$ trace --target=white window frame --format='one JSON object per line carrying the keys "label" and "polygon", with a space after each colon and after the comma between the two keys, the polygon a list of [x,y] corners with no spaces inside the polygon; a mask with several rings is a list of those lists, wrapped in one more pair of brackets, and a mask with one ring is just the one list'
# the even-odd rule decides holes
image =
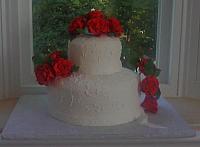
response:
{"label": "white window frame", "polygon": [[43,86],[38,85],[36,81],[35,82],[34,70],[34,66],[32,61],[33,51],[33,43],[32,24],[32,0],[19,0],[18,7],[20,8],[19,11],[19,30],[20,34],[19,35],[20,43],[20,47],[21,57],[20,62],[21,66],[20,67],[21,83],[21,87],[22,93],[27,94],[36,94],[45,93],[45,87]]}
{"label": "white window frame", "polygon": [[180,64],[179,89],[181,96],[188,97],[199,98],[199,87],[200,83],[198,78],[197,77],[199,76],[197,72],[198,68],[194,63],[197,62],[198,58],[199,44],[199,26],[200,22],[199,13],[200,12],[199,7],[200,2],[195,0],[185,0],[187,3],[187,14],[185,11],[183,14],[183,18],[188,18],[183,21],[183,30],[185,30],[182,35],[182,45],[181,43],[182,48],[180,56]]}
{"label": "white window frame", "polygon": [[[168,77],[168,82],[163,84],[161,84],[161,90],[164,96],[172,96],[174,97],[183,95],[180,92],[180,84],[179,86],[180,81],[179,77],[180,73],[180,56],[182,48],[182,36],[184,31],[182,27],[183,25],[183,21],[186,19],[182,12],[187,12],[187,0],[173,0],[172,17],[171,29],[171,33],[169,53],[169,65],[165,64],[162,64],[162,59],[165,54],[166,50],[165,49],[167,48],[162,48],[160,42],[163,42],[163,40],[158,40],[157,44],[158,46],[157,58],[158,62],[158,66],[162,69],[162,66],[164,69],[164,66],[169,66]],[[164,21],[160,20],[160,27],[158,30],[158,34],[164,35],[161,29],[166,27]],[[160,19],[165,19],[164,14],[162,17],[162,9],[166,6],[162,4],[164,4],[164,0],[161,0],[160,6],[161,5]],[[159,39],[159,35],[158,36]]]}
{"label": "white window frame", "polygon": [[[3,71],[3,50],[2,35],[2,11],[0,11],[0,71]],[[4,91],[3,84],[4,86],[3,81],[3,72],[0,72],[0,99],[3,99],[4,95]],[[1,0],[0,1],[0,10],[3,10],[1,9],[2,7]]]}
{"label": "white window frame", "polygon": [[[32,35],[32,0],[0,0],[3,7],[2,11],[3,15],[2,19],[4,23],[2,27],[3,33],[3,65],[4,81],[5,93],[6,97],[11,97],[15,95],[26,94],[40,94],[46,92],[45,87],[38,85],[35,81],[33,70],[33,64],[31,58],[33,54]],[[170,49],[169,78],[167,83],[161,85],[161,89],[164,96],[179,96],[179,69],[182,38],[182,31],[183,13],[187,0],[173,0],[172,24]],[[163,51],[161,47],[158,51],[157,56],[158,61],[161,61],[164,49]],[[158,34],[162,34],[162,28],[165,26],[161,19],[160,27],[158,30]],[[169,66],[167,65],[163,65],[162,62],[158,62],[158,64],[162,69],[162,66]],[[160,12],[162,12],[162,7],[164,7],[162,0],[160,2],[161,7]],[[161,41],[158,39],[158,47],[158,49]],[[13,59],[11,63],[10,59]],[[160,15],[160,20],[162,16]],[[1,69],[1,63],[0,66]]]}
{"label": "white window frame", "polygon": [[1,86],[3,90],[3,98],[9,98],[18,97],[20,94],[20,81],[19,76],[20,66],[19,61],[20,57],[19,46],[18,34],[19,36],[18,27],[18,9],[17,4],[18,6],[18,1],[4,0],[0,0],[1,10],[1,31],[1,43],[2,41],[0,56],[2,57],[0,67],[1,71],[0,71],[2,76],[3,75],[1,83],[2,84]]}

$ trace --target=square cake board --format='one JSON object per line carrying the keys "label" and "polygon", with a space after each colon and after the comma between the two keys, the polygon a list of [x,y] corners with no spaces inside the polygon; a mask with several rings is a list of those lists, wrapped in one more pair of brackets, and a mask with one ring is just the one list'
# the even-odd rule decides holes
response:
{"label": "square cake board", "polygon": [[159,110],[157,114],[152,114],[148,113],[148,117],[149,123],[145,125],[140,125],[134,122],[136,121],[120,125],[108,127],[95,127],[77,126],[64,123],[53,118],[49,114],[47,108],[47,95],[27,95],[20,98],[11,115],[3,131],[1,136],[3,140],[99,140],[119,140],[128,139],[135,140],[139,139],[145,140],[160,139],[189,138],[195,136],[195,131],[190,128],[186,123],[178,114],[172,106],[163,98],[159,98]]}

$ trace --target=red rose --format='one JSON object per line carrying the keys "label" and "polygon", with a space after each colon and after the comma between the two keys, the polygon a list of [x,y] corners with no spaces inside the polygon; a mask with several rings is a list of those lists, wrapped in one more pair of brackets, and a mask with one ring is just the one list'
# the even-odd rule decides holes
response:
{"label": "red rose", "polygon": [[92,18],[94,19],[90,19],[87,23],[87,27],[89,32],[92,33],[92,34],[97,36],[102,34],[110,32],[109,31],[109,25],[108,21],[101,18]]}
{"label": "red rose", "polygon": [[49,53],[49,57],[53,60],[57,59],[58,57],[59,59],[63,51],[55,51],[53,52],[50,54]]}
{"label": "red rose", "polygon": [[74,34],[78,33],[79,28],[80,29],[84,29],[86,22],[84,17],[82,16],[78,16],[80,17],[77,17],[73,20],[72,21],[69,25],[68,29],[69,33]]}
{"label": "red rose", "polygon": [[111,18],[107,21],[109,21],[110,32],[115,34],[116,37],[122,36],[120,35],[123,33],[123,29],[120,22],[117,18],[111,17],[113,18]]}
{"label": "red rose", "polygon": [[154,76],[148,76],[142,80],[141,84],[141,88],[142,92],[143,92],[148,96],[155,96],[159,88],[159,83],[158,79]]}
{"label": "red rose", "polygon": [[143,58],[138,62],[137,67],[139,67],[139,71],[145,75],[144,70],[145,70],[145,66],[148,62],[148,59],[147,58]]}
{"label": "red rose", "polygon": [[144,109],[145,111],[155,113],[158,111],[158,104],[156,98],[150,96],[146,96],[144,101],[143,101],[141,105]]}
{"label": "red rose", "polygon": [[88,19],[99,18],[104,18],[104,15],[102,11],[96,10],[94,11],[90,11],[87,15]]}
{"label": "red rose", "polygon": [[70,75],[72,71],[73,63],[69,60],[61,58],[57,58],[52,64],[54,71],[56,76],[65,77],[71,76]]}
{"label": "red rose", "polygon": [[42,85],[46,85],[46,87],[49,83],[50,82],[54,80],[55,76],[53,70],[51,66],[47,64],[41,64],[43,65],[38,65],[35,69],[35,73],[38,83]]}

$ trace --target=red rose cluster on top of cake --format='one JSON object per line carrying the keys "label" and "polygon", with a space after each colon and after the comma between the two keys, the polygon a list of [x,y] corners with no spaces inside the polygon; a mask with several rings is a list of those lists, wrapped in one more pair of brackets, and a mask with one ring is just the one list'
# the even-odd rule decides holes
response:
{"label": "red rose cluster on top of cake", "polygon": [[72,21],[69,25],[68,30],[70,34],[74,36],[74,35],[85,34],[97,36],[104,34],[111,36],[115,36],[118,37],[122,35],[123,31],[123,29],[119,20],[116,18],[115,17],[107,18],[102,11],[96,10],[92,11],[91,10],[88,14],[81,16],[79,16],[72,20]]}

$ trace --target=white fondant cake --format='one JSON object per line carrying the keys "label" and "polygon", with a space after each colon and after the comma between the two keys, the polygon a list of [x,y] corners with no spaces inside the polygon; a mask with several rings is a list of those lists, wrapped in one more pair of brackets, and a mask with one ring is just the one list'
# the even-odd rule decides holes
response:
{"label": "white fondant cake", "polygon": [[56,118],[75,125],[96,126],[110,126],[129,122],[135,120],[141,116],[144,116],[144,112],[140,105],[138,93],[138,86],[137,75],[130,70],[123,68],[120,61],[121,47],[120,39],[113,37],[108,37],[104,36],[98,37],[88,37],[80,36],[70,42],[69,51],[69,56],[80,68],[79,72],[73,74],[68,78],[56,80],[53,84],[48,87],[49,91],[49,112]]}

